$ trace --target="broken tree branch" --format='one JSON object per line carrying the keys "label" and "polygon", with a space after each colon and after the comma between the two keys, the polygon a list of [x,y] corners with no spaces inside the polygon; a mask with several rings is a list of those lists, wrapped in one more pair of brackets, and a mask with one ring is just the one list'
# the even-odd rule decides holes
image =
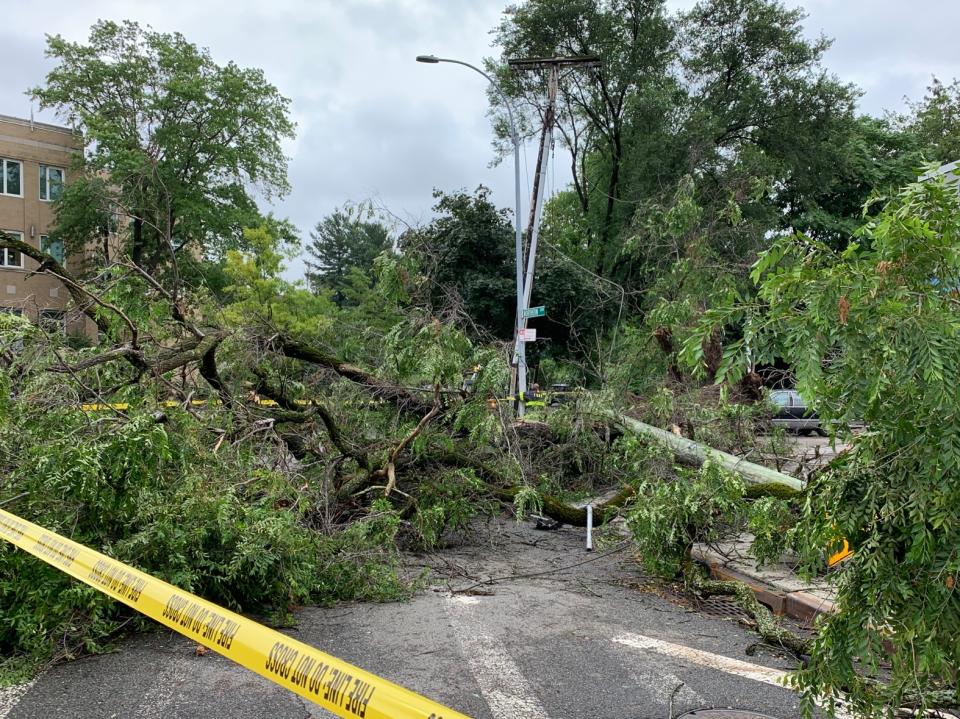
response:
{"label": "broken tree branch", "polygon": [[418,436],[429,423],[439,412],[441,407],[440,396],[440,386],[439,383],[435,385],[434,400],[434,404],[430,411],[422,418],[412,431],[403,438],[390,453],[386,469],[388,481],[384,491],[384,496],[388,496],[396,485],[396,480],[395,463],[398,456],[410,442]]}
{"label": "broken tree branch", "polygon": [[803,491],[806,485],[804,481],[696,442],[626,416],[611,412],[604,413],[626,431],[641,435],[670,448],[679,461],[699,466],[708,460],[713,461],[726,470],[738,475],[748,484],[772,484],[781,485],[795,491]]}
{"label": "broken tree branch", "polygon": [[345,379],[365,387],[376,397],[392,403],[404,411],[422,415],[430,411],[433,405],[403,388],[387,383],[356,366],[342,361],[318,348],[285,335],[277,335],[274,340],[274,346],[282,354],[293,359],[297,359],[329,369]]}
{"label": "broken tree branch", "polygon": [[[320,400],[313,398],[311,402],[312,410],[324,425],[331,442],[343,456],[353,458],[361,469],[369,470],[370,466],[366,453],[354,447],[344,438],[343,433],[330,411]],[[254,370],[257,377],[256,392],[274,401],[282,408],[291,412],[301,412],[300,407],[286,396],[284,392],[271,381],[264,373]]]}

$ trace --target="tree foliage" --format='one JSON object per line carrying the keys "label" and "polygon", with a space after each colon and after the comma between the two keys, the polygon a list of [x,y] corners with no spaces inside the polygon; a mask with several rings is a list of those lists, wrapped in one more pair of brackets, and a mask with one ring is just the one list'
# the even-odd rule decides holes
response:
{"label": "tree foliage", "polygon": [[67,184],[57,231],[81,244],[96,237],[105,216],[113,216],[126,236],[127,251],[136,262],[153,266],[184,250],[216,257],[242,244],[242,228],[258,225],[261,220],[255,197],[283,196],[289,189],[282,142],[293,137],[295,127],[289,118],[289,103],[258,69],[243,69],[232,62],[219,66],[206,49],[199,48],[177,33],[160,33],[131,22],[100,21],[92,27],[87,43],[75,43],[58,36],[49,37],[47,54],[56,64],[43,85],[30,91],[43,108],[51,108],[83,133],[87,148],[81,165],[82,181]]}
{"label": "tree foliage", "polygon": [[341,307],[346,300],[345,290],[353,284],[350,275],[354,269],[369,273],[373,270],[374,260],[383,252],[392,248],[389,228],[380,222],[372,220],[369,208],[348,206],[332,213],[317,223],[314,230],[310,233],[311,241],[306,248],[308,256],[306,278],[315,292],[332,291],[335,302]]}
{"label": "tree foliage", "polygon": [[[666,202],[686,178],[693,178],[703,226],[715,228],[707,234],[714,250],[731,263],[762,248],[766,233],[790,223],[794,217],[816,206],[825,184],[831,184],[837,169],[835,146],[844,144],[856,127],[852,113],[855,91],[829,75],[819,64],[829,43],[823,39],[808,41],[803,32],[802,13],[768,0],[708,0],[688,12],[670,15],[660,1],[532,3],[508,9],[496,35],[504,56],[599,55],[603,68],[594,77],[584,73],[564,75],[557,128],[573,160],[574,187],[583,221],[570,250],[603,275],[641,287],[651,269],[623,250],[632,225],[645,223],[649,207]],[[510,93],[542,115],[543,76],[520,76],[505,70],[501,74]],[[735,230],[722,231],[731,203],[739,206],[740,222]],[[555,202],[548,205],[546,226],[555,222],[548,216],[561,207]],[[856,208],[866,198],[855,197]],[[570,201],[561,204],[569,213]]]}
{"label": "tree foliage", "polygon": [[[230,607],[285,615],[297,604],[359,598],[382,600],[403,596],[411,585],[398,574],[398,547],[434,545],[464,531],[472,517],[512,498],[522,476],[536,476],[535,459],[506,419],[509,407],[491,411],[486,402],[501,392],[509,370],[498,349],[476,345],[458,326],[410,300],[425,279],[410,272],[411,258],[384,253],[375,261],[378,281],[349,288],[351,301],[339,307],[330,298],[283,279],[284,244],[270,223],[244,230],[244,249],[229,250],[220,269],[226,284],[218,295],[167,272],[153,274],[124,257],[113,266],[109,283],[100,276],[80,277],[24,241],[0,234],[0,243],[34,258],[41,272],[63,279],[73,307],[97,326],[101,340],[94,346],[77,347],[15,315],[0,315],[0,434],[4,439],[0,499],[22,516]],[[131,619],[127,612],[7,546],[0,549],[0,605],[9,621],[0,631],[0,650],[19,666],[100,649]],[[462,389],[463,371],[477,366],[472,393]],[[559,475],[575,470],[556,461]]]}
{"label": "tree foliage", "polygon": [[[749,343],[734,342],[726,358],[732,374],[744,370],[743,352],[759,363],[783,356],[792,368],[800,391],[812,400],[822,421],[853,446],[808,492],[800,519],[788,538],[811,574],[822,566],[824,549],[847,537],[856,552],[835,576],[838,611],[821,620],[809,665],[796,675],[795,684],[803,691],[808,711],[816,700],[842,700],[864,714],[885,715],[889,707],[906,706],[920,710],[958,703],[956,679],[960,658],[954,638],[960,626],[960,608],[955,587],[960,564],[960,540],[953,517],[960,502],[960,448],[957,444],[957,362],[960,346],[956,288],[960,282],[960,197],[955,186],[939,182],[912,183],[885,201],[882,210],[866,222],[843,252],[803,235],[782,238],[760,257],[752,275],[759,284],[758,305],[739,305],[707,314],[700,336],[741,317]],[[864,422],[869,430],[851,437],[847,428],[854,422]]]}
{"label": "tree foliage", "polygon": [[927,154],[927,159],[943,165],[960,159],[960,82],[955,79],[948,85],[934,76],[923,99],[909,103],[910,114],[898,117],[905,130],[916,136]]}
{"label": "tree foliage", "polygon": [[[494,36],[505,58],[600,55],[603,69],[569,73],[559,88],[557,126],[570,155],[574,189],[582,213],[591,216],[593,233],[584,240],[597,253],[614,240],[618,219],[622,219],[625,207],[620,204],[629,143],[641,120],[655,136],[669,122],[670,104],[675,88],[667,70],[674,57],[671,47],[675,31],[660,0],[566,0],[559,2],[538,0],[508,7]],[[542,73],[521,74],[504,70],[499,74],[508,93],[521,101],[531,124],[543,118],[547,76]]]}
{"label": "tree foliage", "polygon": [[496,208],[489,198],[489,190],[481,186],[472,194],[462,191],[449,194],[434,191],[436,218],[424,227],[406,232],[400,239],[400,249],[416,260],[428,283],[423,292],[423,300],[438,309],[450,308],[469,315],[483,331],[501,339],[512,338],[516,312],[516,283],[514,235],[508,212]]}
{"label": "tree foliage", "polygon": [[[509,215],[491,202],[488,189],[481,186],[472,195],[462,191],[451,193],[435,192],[437,216],[428,224],[408,231],[400,237],[399,247],[412,265],[408,270],[421,279],[411,300],[416,304],[466,327],[473,338],[505,341],[513,338],[516,313],[516,285],[515,234]],[[532,306],[543,305],[548,308],[546,317],[530,322],[538,331],[538,344],[528,347],[528,360],[534,368],[544,358],[589,355],[594,338],[592,334],[602,313],[614,306],[612,302],[605,308],[594,299],[598,292],[595,278],[558,249],[544,243],[538,252],[536,276],[531,297]],[[610,288],[599,288],[601,295],[610,295]]]}

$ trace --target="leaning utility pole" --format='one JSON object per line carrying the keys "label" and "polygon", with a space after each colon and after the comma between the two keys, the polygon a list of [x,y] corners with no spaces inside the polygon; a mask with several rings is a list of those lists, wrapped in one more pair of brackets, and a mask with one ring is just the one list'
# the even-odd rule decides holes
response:
{"label": "leaning utility pole", "polygon": [[523,285],[523,300],[518,312],[515,337],[514,370],[511,374],[511,395],[518,398],[518,416],[522,417],[525,409],[524,400],[527,390],[527,373],[525,339],[520,336],[526,328],[528,319],[523,312],[529,308],[532,294],[540,220],[542,213],[544,197],[543,188],[548,167],[549,151],[553,144],[553,130],[555,123],[555,111],[560,69],[565,67],[584,68],[598,68],[601,62],[597,56],[573,57],[533,58],[508,60],[508,65],[516,71],[547,71],[547,104],[544,114],[536,169],[534,178],[527,232],[528,243],[525,279]]}

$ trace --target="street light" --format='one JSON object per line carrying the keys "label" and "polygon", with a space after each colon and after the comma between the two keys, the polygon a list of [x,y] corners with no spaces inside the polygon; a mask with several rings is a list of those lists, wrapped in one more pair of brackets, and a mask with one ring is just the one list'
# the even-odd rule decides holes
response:
{"label": "street light", "polygon": [[[440,58],[434,55],[418,55],[415,61],[427,64],[450,63],[464,66],[483,76],[493,87],[499,95],[507,110],[514,152],[515,178],[515,242],[516,264],[516,286],[517,298],[516,309],[514,361],[517,365],[518,379],[518,391],[521,398],[526,390],[526,371],[525,346],[519,337],[519,330],[522,326],[522,313],[524,308],[523,277],[523,255],[521,221],[520,164],[520,143],[511,103],[497,82],[486,73],[473,65],[456,59]],[[524,403],[521,399],[517,405],[518,416],[524,416]]]}

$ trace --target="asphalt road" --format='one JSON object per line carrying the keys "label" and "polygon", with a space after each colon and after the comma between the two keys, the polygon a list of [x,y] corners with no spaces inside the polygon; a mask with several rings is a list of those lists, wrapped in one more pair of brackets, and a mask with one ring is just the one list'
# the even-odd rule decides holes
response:
{"label": "asphalt road", "polygon": [[[432,568],[431,586],[407,603],[353,604],[303,610],[292,636],[479,719],[670,718],[699,707],[733,707],[785,718],[799,716],[797,697],[777,684],[783,671],[793,666],[790,659],[770,651],[746,654],[758,637],[737,623],[709,616],[676,600],[642,577],[627,550],[584,552],[582,530],[537,531],[504,518],[482,528],[468,544],[411,559],[411,571]],[[119,651],[53,667],[29,685],[0,691],[0,719],[94,718],[185,719],[304,719],[332,715],[214,654],[197,655],[194,644],[166,630],[125,640]],[[477,584],[493,577],[511,577],[491,583]]]}

